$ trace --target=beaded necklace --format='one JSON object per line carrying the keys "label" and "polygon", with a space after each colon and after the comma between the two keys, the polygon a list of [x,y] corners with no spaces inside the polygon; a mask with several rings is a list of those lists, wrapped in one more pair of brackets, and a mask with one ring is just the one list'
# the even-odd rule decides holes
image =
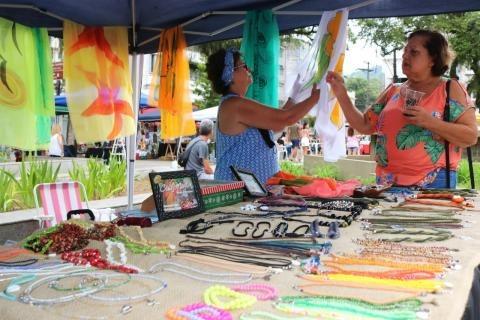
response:
{"label": "beaded necklace", "polygon": [[223,260],[212,257],[195,255],[186,253],[176,253],[176,258],[188,260],[197,263],[226,270],[237,272],[247,272],[251,274],[256,278],[262,278],[265,280],[269,280],[272,274],[280,273],[284,270],[281,269],[265,268],[253,265],[250,265],[239,263]]}
{"label": "beaded necklace", "polygon": [[251,281],[253,277],[252,274],[244,273],[226,273],[212,272],[202,271],[197,268],[189,267],[178,263],[172,262],[158,262],[150,267],[149,273],[154,273],[158,271],[167,271],[182,275],[192,279],[204,282],[222,283],[229,284],[238,284],[245,283]]}
{"label": "beaded necklace", "polygon": [[425,229],[415,228],[400,228],[398,227],[384,228],[369,226],[367,230],[371,231],[374,234],[381,234],[404,235],[417,235],[415,236],[423,235],[427,237],[412,237],[408,236],[392,238],[383,238],[379,240],[390,242],[413,242],[420,243],[432,241],[444,241],[449,239],[453,237],[453,233],[449,231],[440,229],[432,228]]}
{"label": "beaded necklace", "polygon": [[331,313],[335,313],[342,316],[352,316],[357,318],[389,319],[394,320],[412,320],[417,319],[417,312],[422,304],[421,300],[415,299],[408,299],[392,303],[382,304],[373,304],[360,299],[339,297],[335,296],[319,296],[313,297],[294,296],[290,297],[281,297],[273,306],[279,310],[298,314],[316,316],[322,315],[326,312]]}
{"label": "beaded necklace", "polygon": [[311,281],[320,281],[331,280],[339,282],[344,282],[360,284],[388,286],[396,288],[404,288],[416,290],[420,292],[437,292],[445,287],[443,281],[430,279],[410,280],[406,281],[397,279],[390,279],[378,278],[370,276],[363,276],[339,273],[323,275],[305,275],[304,278]]}
{"label": "beaded necklace", "polygon": [[232,320],[233,318],[230,312],[211,306],[207,305],[203,303],[197,303],[178,308],[171,308],[167,311],[165,315],[167,319],[172,320],[181,320],[185,319],[202,320]]}
{"label": "beaded necklace", "polygon": [[284,257],[285,256],[268,249],[262,249],[250,247],[246,247],[232,241],[227,242],[219,240],[196,237],[192,238],[197,240],[192,240],[190,235],[188,239],[184,240],[179,243],[180,250],[176,251],[180,253],[190,253],[204,255],[241,263],[252,264],[267,267],[271,267],[288,268],[291,264],[291,260]]}
{"label": "beaded necklace", "polygon": [[118,230],[121,236],[129,241],[129,242],[140,245],[147,246],[155,247],[161,249],[172,249],[172,245],[167,242],[163,241],[156,241],[148,240],[146,239],[140,226],[131,226],[130,229],[133,229],[138,235],[140,239],[141,240],[136,240],[127,235],[124,228],[122,227],[118,227]]}
{"label": "beaded necklace", "polygon": [[224,286],[216,285],[210,287],[206,289],[203,295],[204,300],[206,304],[210,305],[226,310],[233,310],[246,308],[254,304],[258,299],[254,296],[234,291]]}
{"label": "beaded necklace", "polygon": [[445,268],[445,264],[423,263],[409,263],[396,260],[391,260],[384,256],[378,256],[370,257],[350,255],[343,255],[343,256],[331,254],[330,256],[332,260],[323,260],[326,262],[338,264],[343,265],[367,265],[376,266],[387,267],[395,269],[416,269],[422,271],[429,271],[437,273],[443,272]]}
{"label": "beaded necklace", "polygon": [[324,261],[323,264],[329,268],[329,271],[325,271],[325,274],[329,275],[336,274],[348,274],[353,275],[375,277],[375,278],[394,279],[406,280],[417,279],[433,279],[437,276],[434,272],[415,269],[401,269],[382,271],[371,271],[346,269],[342,268],[335,263],[328,261]]}
{"label": "beaded necklace", "polygon": [[[322,292],[318,292],[310,288],[321,287],[334,287],[336,288],[341,287],[358,289],[365,290],[370,290],[378,294],[378,291],[393,292],[398,293],[402,293],[403,295],[402,299],[411,298],[415,298],[419,296],[418,290],[414,290],[406,288],[396,288],[388,286],[375,285],[371,284],[363,285],[352,283],[348,283],[336,281],[328,280],[326,281],[316,281],[315,283],[311,283],[293,286],[294,289],[306,294],[314,296],[318,296],[323,294]],[[387,303],[396,302],[400,299],[379,301],[377,300],[368,300],[362,297],[362,299],[368,302],[373,303]],[[435,304],[435,301],[433,300],[432,304]]]}
{"label": "beaded necklace", "polygon": [[271,286],[263,284],[248,284],[246,285],[236,285],[231,287],[231,289],[238,292],[242,292],[247,293],[256,297],[257,299],[261,301],[272,300],[276,299],[278,295],[278,293],[277,289]]}

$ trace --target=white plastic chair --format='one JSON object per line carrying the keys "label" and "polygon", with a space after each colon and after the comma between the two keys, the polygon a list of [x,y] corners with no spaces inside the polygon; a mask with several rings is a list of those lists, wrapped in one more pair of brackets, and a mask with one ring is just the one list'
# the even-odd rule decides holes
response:
{"label": "white plastic chair", "polygon": [[277,144],[277,157],[278,161],[279,161],[287,159],[287,155],[288,156],[286,147],[283,145],[281,145]]}
{"label": "white plastic chair", "polygon": [[[37,211],[37,219],[39,220],[40,228],[53,226],[67,219],[67,213],[72,210],[83,209],[89,209],[85,187],[81,182],[75,181],[71,181],[67,182],[45,183],[35,185],[33,190],[35,203]],[[82,204],[80,193],[80,189],[84,199],[84,204]],[[38,199],[38,195],[40,196],[42,205],[41,208]],[[43,207],[43,212],[39,211]]]}

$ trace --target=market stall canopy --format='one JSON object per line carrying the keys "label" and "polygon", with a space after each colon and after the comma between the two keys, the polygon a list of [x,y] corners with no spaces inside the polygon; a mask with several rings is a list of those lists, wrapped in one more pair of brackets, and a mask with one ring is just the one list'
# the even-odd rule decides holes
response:
{"label": "market stall canopy", "polygon": [[[68,109],[67,99],[65,95],[57,95],[59,96],[55,96],[55,112],[58,114],[66,114],[69,112]],[[141,95],[140,104],[140,109],[147,108],[151,108],[148,104],[148,97],[147,95],[142,93]]]}
{"label": "market stall canopy", "polygon": [[182,24],[188,45],[192,45],[225,39],[242,37],[244,18],[246,10],[271,9],[276,13],[280,31],[285,32],[297,28],[318,24],[322,12],[346,7],[350,7],[349,18],[401,17],[480,10],[480,0],[422,0],[332,0],[328,1],[312,0],[293,0],[289,1],[269,0],[161,0],[81,0],[0,0],[0,16],[31,27],[47,27],[52,36],[62,36],[63,19],[68,19],[83,25],[96,26],[129,26],[130,50],[139,53],[150,53],[157,52],[159,34],[162,29]]}

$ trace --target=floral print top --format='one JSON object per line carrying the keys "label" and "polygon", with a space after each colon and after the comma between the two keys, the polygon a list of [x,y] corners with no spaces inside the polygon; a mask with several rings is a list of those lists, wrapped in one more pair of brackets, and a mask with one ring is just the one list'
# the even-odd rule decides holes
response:
{"label": "floral print top", "polygon": [[[434,181],[439,170],[445,167],[445,147],[444,140],[427,129],[407,123],[403,112],[404,99],[400,85],[391,85],[386,91],[383,100],[374,104],[365,112],[372,129],[371,133],[377,135],[375,150],[377,165],[376,169],[377,183],[384,185],[394,184],[404,186],[418,185],[423,186]],[[446,94],[446,81],[442,81],[430,94],[424,98],[418,103],[436,117],[442,120],[445,106]],[[468,108],[455,100],[450,99],[450,122],[455,122]],[[450,169],[455,171],[461,158],[462,150],[458,147],[450,144]]]}

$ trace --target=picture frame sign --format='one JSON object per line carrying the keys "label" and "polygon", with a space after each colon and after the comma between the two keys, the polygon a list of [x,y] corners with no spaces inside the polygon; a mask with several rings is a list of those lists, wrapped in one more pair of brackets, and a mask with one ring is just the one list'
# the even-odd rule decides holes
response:
{"label": "picture frame sign", "polygon": [[160,172],[153,172],[149,173],[149,177],[151,185],[157,213],[160,221],[172,218],[179,218],[191,216],[200,213],[204,211],[204,204],[196,172],[193,170],[184,170],[180,171]]}

